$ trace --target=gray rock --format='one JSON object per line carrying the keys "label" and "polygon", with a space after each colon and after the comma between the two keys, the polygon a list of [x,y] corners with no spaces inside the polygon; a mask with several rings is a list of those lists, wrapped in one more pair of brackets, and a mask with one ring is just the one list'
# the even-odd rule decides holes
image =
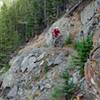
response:
{"label": "gray rock", "polygon": [[40,66],[42,66],[45,62],[43,59],[40,63]]}
{"label": "gray rock", "polygon": [[44,57],[46,53],[47,52],[43,52],[37,59],[37,61],[39,61],[44,58]]}
{"label": "gray rock", "polygon": [[52,59],[48,58],[46,59],[47,61],[47,65],[50,66],[54,64],[54,60]]}
{"label": "gray rock", "polygon": [[39,83],[40,90],[43,91],[45,88],[45,81],[43,80],[42,79]]}
{"label": "gray rock", "polygon": [[91,21],[91,19],[93,16],[96,10],[95,3],[96,2],[91,2],[88,6],[84,8],[84,9],[81,13],[81,21],[84,26],[90,19]]}
{"label": "gray rock", "polygon": [[20,95],[20,96],[24,94],[23,90],[24,89],[20,88],[18,90],[18,95]]}
{"label": "gray rock", "polygon": [[64,58],[64,53],[62,51],[56,58],[54,62],[54,64],[59,64],[63,62]]}
{"label": "gray rock", "polygon": [[3,78],[1,74],[0,79],[0,89],[1,89],[3,81]]}
{"label": "gray rock", "polygon": [[2,92],[2,94],[0,94],[2,98],[6,98],[7,94],[10,92],[11,88],[12,87],[5,87]]}
{"label": "gray rock", "polygon": [[29,59],[29,63],[35,62],[33,63],[35,63],[37,59],[35,58],[37,57],[30,57]]}
{"label": "gray rock", "polygon": [[51,84],[47,83],[45,86],[45,88],[50,89],[52,87]]}
{"label": "gray rock", "polygon": [[0,99],[0,100],[4,100],[1,96]]}
{"label": "gray rock", "polygon": [[3,80],[2,86],[5,88],[6,87],[10,87],[14,84],[15,80],[13,76],[13,73],[10,71],[6,72],[6,73]]}
{"label": "gray rock", "polygon": [[29,72],[33,70],[37,67],[38,67],[38,64],[37,63],[33,63],[33,62],[28,65],[28,70],[27,71]]}
{"label": "gray rock", "polygon": [[76,85],[78,83],[81,77],[79,73],[79,71],[77,71],[77,72],[73,74],[73,81]]}
{"label": "gray rock", "polygon": [[96,0],[95,2],[95,6],[97,9],[100,8],[100,0]]}
{"label": "gray rock", "polygon": [[21,64],[21,69],[23,73],[29,65],[29,61],[28,63],[29,59],[29,56],[28,56],[24,58]]}
{"label": "gray rock", "polygon": [[11,69],[14,73],[19,70],[20,70],[21,64],[23,60],[23,56],[18,56],[14,58],[10,61]]}
{"label": "gray rock", "polygon": [[26,67],[28,68],[28,72],[29,72],[33,69],[37,67],[37,63],[34,62],[36,62],[36,58],[35,57],[31,57],[30,59],[29,57],[29,63],[28,61],[29,65]]}
{"label": "gray rock", "polygon": [[17,86],[14,86],[7,95],[7,97],[5,98],[12,100],[17,100],[17,90],[18,90]]}
{"label": "gray rock", "polygon": [[32,85],[32,95],[34,95],[38,89],[38,87],[33,84]]}

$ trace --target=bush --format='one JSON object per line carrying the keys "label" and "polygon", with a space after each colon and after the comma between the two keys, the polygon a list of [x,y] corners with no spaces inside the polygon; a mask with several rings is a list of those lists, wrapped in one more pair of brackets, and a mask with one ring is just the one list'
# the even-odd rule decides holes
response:
{"label": "bush", "polygon": [[88,38],[84,39],[76,44],[76,50],[78,54],[79,59],[78,57],[79,60],[80,58],[79,66],[78,71],[79,69],[82,76],[84,75],[84,66],[89,56],[90,52],[93,48],[93,44],[92,37],[90,34],[89,36],[86,37]]}
{"label": "bush", "polygon": [[76,51],[76,53],[72,55],[70,59],[69,60],[69,67],[73,67],[75,70],[75,68],[80,71],[80,75],[83,76],[84,76],[84,66],[89,56],[91,49],[92,51],[93,45],[91,44],[93,44],[92,40],[92,36],[87,36],[87,38],[80,41],[76,43],[75,47]]}
{"label": "bush", "polygon": [[65,100],[71,100],[72,99],[74,94],[78,87],[77,84],[76,85],[73,81],[73,79],[71,75],[70,76],[67,70],[65,70],[62,76],[62,77],[64,81],[63,85],[57,86],[54,88],[51,94],[51,96],[52,100],[59,100],[59,98],[64,97],[67,99]]}
{"label": "bush", "polygon": [[64,95],[66,98],[66,100],[71,100],[74,94],[78,87],[77,84],[74,83],[73,80],[72,76],[71,76],[67,70],[65,70],[63,74],[63,78],[65,82],[63,87],[63,91]]}
{"label": "bush", "polygon": [[47,63],[47,61],[44,66],[44,70],[46,74],[49,70],[49,67]]}
{"label": "bush", "polygon": [[63,92],[63,87],[58,85],[59,86],[54,87],[51,93],[51,95],[50,100],[60,100],[58,99],[64,95]]}

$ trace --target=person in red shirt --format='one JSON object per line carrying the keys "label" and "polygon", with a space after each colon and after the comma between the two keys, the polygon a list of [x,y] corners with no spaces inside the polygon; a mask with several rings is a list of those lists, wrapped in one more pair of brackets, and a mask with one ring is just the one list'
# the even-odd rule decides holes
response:
{"label": "person in red shirt", "polygon": [[52,33],[53,43],[54,47],[63,47],[63,35],[62,37],[61,32],[59,28],[58,27],[54,27],[56,28],[53,28]]}
{"label": "person in red shirt", "polygon": [[54,38],[58,38],[59,37],[61,33],[59,28],[57,27],[55,27],[52,31],[52,37]]}

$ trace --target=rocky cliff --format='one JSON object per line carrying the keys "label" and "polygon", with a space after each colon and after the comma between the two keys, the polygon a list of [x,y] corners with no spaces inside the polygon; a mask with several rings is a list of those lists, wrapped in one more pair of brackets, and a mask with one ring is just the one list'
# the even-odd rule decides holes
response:
{"label": "rocky cliff", "polygon": [[[71,33],[74,42],[75,41],[80,41],[82,37],[81,32],[82,30],[83,32],[83,36],[87,38],[88,34],[93,34],[93,44],[94,48],[95,49],[91,50],[90,56],[85,65],[85,79],[83,83],[84,91],[86,91],[87,95],[94,98],[90,100],[99,100],[100,98],[100,47],[100,0],[93,0],[93,1],[83,6],[81,11],[78,9],[82,8],[80,6],[74,11],[72,16],[65,16],[65,15],[53,24],[48,31],[49,32],[43,33],[37,40],[37,38],[33,41],[30,42],[21,50],[19,52],[16,56],[12,58],[9,64],[10,64],[11,68],[4,74],[0,76],[0,100],[49,100],[49,96],[52,89],[52,88],[58,84],[63,84],[63,81],[60,76],[63,72],[68,66],[68,57],[72,54],[74,50],[71,47],[55,48],[52,47],[52,39],[51,32],[52,28],[57,27],[59,27],[64,38],[64,41]],[[75,82],[76,81],[78,81],[74,73]]]}

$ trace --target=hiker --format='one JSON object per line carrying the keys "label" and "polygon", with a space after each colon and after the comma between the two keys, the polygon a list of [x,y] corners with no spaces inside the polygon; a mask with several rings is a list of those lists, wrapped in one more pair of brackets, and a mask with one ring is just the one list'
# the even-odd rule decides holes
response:
{"label": "hiker", "polygon": [[63,41],[63,37],[59,28],[57,27],[56,27],[52,30],[52,34],[53,42],[54,47],[63,47],[63,43],[64,45]]}

